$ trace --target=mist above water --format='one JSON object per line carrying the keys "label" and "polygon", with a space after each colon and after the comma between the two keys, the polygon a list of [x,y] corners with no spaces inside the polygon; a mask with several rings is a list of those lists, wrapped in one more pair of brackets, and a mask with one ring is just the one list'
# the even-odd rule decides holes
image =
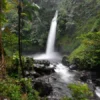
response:
{"label": "mist above water", "polygon": [[57,62],[61,61],[61,55],[60,54],[56,52],[52,52],[51,54],[35,54],[34,57],[35,60],[44,60],[55,61],[59,61]]}

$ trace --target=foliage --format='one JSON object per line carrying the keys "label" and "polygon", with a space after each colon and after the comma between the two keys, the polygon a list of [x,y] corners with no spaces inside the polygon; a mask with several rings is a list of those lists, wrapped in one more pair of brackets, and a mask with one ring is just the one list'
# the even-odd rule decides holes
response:
{"label": "foliage", "polygon": [[20,82],[23,87],[22,88],[22,89],[25,94],[26,91],[27,95],[27,100],[39,100],[39,96],[38,92],[33,89],[32,86],[31,79],[26,80],[28,79],[24,80],[26,79],[21,79]]}
{"label": "foliage", "polygon": [[89,100],[89,97],[92,96],[92,91],[91,93],[87,85],[88,84],[83,84],[79,83],[77,84],[70,84],[69,87],[71,89],[72,93],[73,100]]}
{"label": "foliage", "polygon": [[[27,80],[23,79],[17,80],[13,79],[15,80],[8,78],[7,79],[2,81],[1,83],[0,81],[0,96],[2,96],[6,98],[9,98],[11,100],[39,100],[38,92],[37,92],[34,90],[32,88],[31,80]],[[23,95],[26,94],[26,99],[23,99]]]}
{"label": "foliage", "polygon": [[32,21],[33,14],[31,13],[35,13],[36,15],[36,10],[37,12],[40,8],[38,5],[33,2],[32,2],[25,0],[23,2],[23,11],[22,15],[26,15],[28,18],[28,19]]}
{"label": "foliage", "polygon": [[81,53],[84,51],[85,45],[80,45],[76,50],[75,48],[74,52],[72,52],[69,58],[70,62],[74,61],[73,60],[73,58],[78,58],[83,59],[84,57],[85,56]]}
{"label": "foliage", "polygon": [[[7,51],[4,51],[8,53],[7,54],[11,53],[13,54],[18,48],[19,47],[15,44],[17,44],[18,32],[18,7],[17,9],[18,4],[18,0],[8,0],[7,2],[7,0],[3,0],[3,2],[5,1],[6,6],[5,7],[3,15],[3,17],[1,17],[5,19],[5,22],[4,22],[2,18],[2,21],[3,23],[2,28],[4,28],[3,33],[3,37],[2,35],[3,39],[4,45],[3,45],[5,50]],[[39,21],[38,20],[40,19],[36,17],[39,17],[39,12],[38,14],[40,7],[38,5],[31,1],[24,0],[21,4],[22,9],[21,16],[21,40],[23,41],[27,41],[23,43],[22,44],[23,51],[25,50],[23,49],[27,50],[25,49],[27,46],[29,50],[26,51],[29,51],[31,48],[34,49],[33,46],[33,41],[32,41],[34,37],[35,30],[34,28],[36,25],[35,26],[36,22],[38,26]],[[32,24],[35,23],[34,25]],[[14,44],[16,45],[13,45]]]}
{"label": "foliage", "polygon": [[[68,53],[72,52],[73,50],[79,46],[80,42],[75,38],[81,34],[86,33],[87,33],[92,30],[94,30],[96,29],[94,23],[97,18],[99,21],[100,12],[98,11],[100,11],[98,6],[100,5],[99,0],[83,0],[82,2],[78,1],[68,0],[57,1],[57,5],[55,5],[55,4],[56,0],[55,2],[49,1],[47,2],[43,1],[36,1],[30,0],[32,1],[23,0],[22,6],[21,21],[21,25],[22,43],[22,50],[26,52],[30,52],[43,51],[45,50],[47,37],[50,25],[50,22],[54,14],[55,9],[53,7],[51,10],[51,5],[54,5],[58,8],[59,12],[58,26],[57,29],[57,40],[56,45],[58,48],[59,49],[65,53],[67,52]],[[14,9],[10,9],[10,11],[5,14],[7,20],[6,25],[3,26],[6,27],[10,28],[11,32],[14,33],[18,34],[17,29],[17,19],[18,15],[16,10],[17,10],[16,4],[17,5],[19,4],[14,2],[16,2],[16,0],[12,1],[13,0],[7,0],[11,3],[8,4]],[[39,6],[36,4],[34,2],[38,3],[39,5]],[[10,6],[6,7],[9,8],[10,8]],[[50,4],[47,4],[49,2]],[[45,5],[46,3],[47,5]]]}
{"label": "foliage", "polygon": [[[6,55],[12,56],[17,50],[18,46],[18,38],[16,34],[10,32],[10,30],[6,29],[5,28],[5,32],[4,30],[2,37],[3,35],[2,39],[3,41],[3,45],[5,49]],[[8,50],[9,52],[10,53],[7,52]],[[6,52],[6,50],[7,50],[7,51]],[[9,55],[10,54],[12,55]]]}
{"label": "foliage", "polygon": [[11,99],[12,100],[21,100],[21,93],[20,89],[21,87],[13,82],[12,80],[6,80],[8,81],[2,80],[4,81],[0,82],[0,96],[3,96]]}
{"label": "foliage", "polygon": [[90,60],[89,59],[91,60],[89,61],[93,64],[91,65],[94,66],[100,65],[100,55],[99,57],[100,53],[100,32],[97,32],[93,33],[88,33],[85,37],[87,38],[83,39],[84,46],[85,44],[86,46],[86,50],[85,48],[84,54],[86,55],[85,58],[86,59]]}
{"label": "foliage", "polygon": [[[19,66],[19,56],[17,51],[14,55],[13,53],[13,56],[7,56],[5,57],[7,64],[6,62],[7,67],[6,70],[7,68],[7,73],[9,77],[14,78],[15,78],[15,79],[19,77],[21,72],[21,68]],[[31,68],[32,70],[34,66],[33,65],[34,61],[33,58],[30,58],[22,56],[21,58],[23,59],[21,59],[22,61],[23,70],[29,70]]]}
{"label": "foliage", "polygon": [[[93,28],[92,29],[93,32],[97,32],[100,31],[100,19],[97,19],[94,24]],[[98,15],[98,17],[99,17],[99,16]]]}
{"label": "foliage", "polygon": [[80,60],[80,64],[82,65],[83,63],[83,67],[91,67],[89,68],[94,67],[100,65],[100,32],[90,32],[87,34],[81,35],[81,37],[80,37],[82,40],[82,44],[71,54],[69,58],[71,62],[74,58],[79,58]]}
{"label": "foliage", "polygon": [[90,97],[93,95],[91,91],[89,89],[87,85],[88,84],[84,84],[78,83],[76,84],[71,84],[68,86],[71,91],[72,97],[72,98],[65,97],[61,100],[89,100],[89,96]]}
{"label": "foliage", "polygon": [[0,8],[0,25],[1,23],[0,28],[1,26],[3,23],[3,21],[4,23],[6,19],[5,18],[3,11],[7,10],[6,9],[7,4],[7,0],[1,0],[0,3],[1,3],[0,6],[1,10]]}
{"label": "foliage", "polygon": [[75,0],[77,1],[69,0],[71,1],[67,0],[64,0],[60,1],[60,2],[58,6],[59,11],[58,28],[57,34],[60,34],[58,35],[57,36],[57,46],[59,46],[64,53],[70,53],[74,50],[80,45],[80,41],[75,37],[80,36],[80,34],[89,33],[87,32],[94,31],[98,31],[100,27],[99,26],[100,9],[98,6],[100,5],[100,4],[99,0],[86,0],[80,1],[82,2]]}

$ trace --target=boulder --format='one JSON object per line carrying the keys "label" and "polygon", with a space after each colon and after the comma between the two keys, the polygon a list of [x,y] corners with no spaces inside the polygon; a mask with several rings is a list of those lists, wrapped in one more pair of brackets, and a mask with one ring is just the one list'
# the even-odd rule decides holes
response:
{"label": "boulder", "polygon": [[34,77],[35,78],[37,78],[41,76],[40,74],[34,71],[30,71],[30,75]]}
{"label": "boulder", "polygon": [[31,76],[30,75],[29,71],[24,71],[24,73],[25,77]]}
{"label": "boulder", "polygon": [[67,56],[63,56],[62,60],[62,64],[66,66],[70,66],[69,65],[68,57]]}
{"label": "boulder", "polygon": [[35,59],[34,64],[41,64],[39,65],[43,64],[45,66],[49,66],[50,64],[51,63],[47,60],[36,60]]}
{"label": "boulder", "polygon": [[95,82],[96,86],[100,86],[100,79],[96,79]]}
{"label": "boulder", "polygon": [[88,77],[86,72],[84,71],[83,71],[80,77],[81,81],[86,82],[87,82]]}
{"label": "boulder", "polygon": [[40,96],[43,97],[50,95],[50,94],[52,91],[52,86],[48,83],[46,83],[40,80],[39,80],[35,82],[33,88],[34,86],[34,89],[38,91]]}
{"label": "boulder", "polygon": [[95,72],[91,72],[91,78],[94,83],[97,78],[97,73]]}
{"label": "boulder", "polygon": [[69,66],[70,70],[77,70],[77,65],[73,64]]}
{"label": "boulder", "polygon": [[34,67],[34,70],[38,73],[42,75],[48,75],[54,72],[54,68],[47,68],[43,67],[45,68],[39,67]]}

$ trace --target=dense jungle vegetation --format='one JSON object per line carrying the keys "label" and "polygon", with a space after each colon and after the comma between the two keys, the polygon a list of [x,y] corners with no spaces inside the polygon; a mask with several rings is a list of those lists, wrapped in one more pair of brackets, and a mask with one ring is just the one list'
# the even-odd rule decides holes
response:
{"label": "dense jungle vegetation", "polygon": [[[21,54],[24,55],[30,54],[34,54],[37,52],[44,52],[46,47],[46,43],[49,30],[51,21],[53,17],[56,10],[58,10],[59,14],[58,19],[58,23],[56,41],[55,48],[56,46],[56,51],[60,52],[63,55],[68,55],[68,60],[69,58],[70,63],[76,61],[79,68],[80,69],[95,70],[99,72],[100,68],[100,0],[22,0],[21,5],[20,3],[21,9],[20,8],[21,13],[21,17],[20,15],[21,22],[20,26],[21,30]],[[22,70],[19,65],[19,49],[18,38],[19,40],[18,27],[18,4],[19,4],[17,0],[0,0],[0,98],[6,98],[9,100],[42,100],[39,95],[39,94],[36,90],[32,89],[31,80],[31,79],[26,80],[22,75]],[[72,84],[68,87],[72,90],[73,95],[73,99],[65,97],[63,100],[88,100],[86,95],[92,95],[90,91],[88,89],[87,85],[82,85],[82,87],[79,83],[80,88],[78,88],[76,84]],[[27,59],[30,59],[23,56],[22,57],[22,62],[24,66],[32,66],[33,60],[27,65]],[[79,91],[81,87],[82,91],[83,89],[82,94],[85,94],[82,98],[77,96],[76,98],[75,95],[77,94],[81,94]],[[85,89],[88,92],[84,93]]]}

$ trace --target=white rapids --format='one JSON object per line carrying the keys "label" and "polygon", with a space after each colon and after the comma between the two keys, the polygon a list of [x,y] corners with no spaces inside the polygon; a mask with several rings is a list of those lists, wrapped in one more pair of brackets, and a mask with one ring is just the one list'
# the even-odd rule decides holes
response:
{"label": "white rapids", "polygon": [[96,88],[95,92],[98,97],[100,98],[100,87],[96,87]]}
{"label": "white rapids", "polygon": [[62,82],[66,83],[70,83],[74,82],[74,78],[75,74],[74,72],[70,72],[68,67],[63,65],[62,63],[57,63],[59,64],[52,64],[48,67],[52,68],[55,67],[54,69],[56,73],[60,78]]}

